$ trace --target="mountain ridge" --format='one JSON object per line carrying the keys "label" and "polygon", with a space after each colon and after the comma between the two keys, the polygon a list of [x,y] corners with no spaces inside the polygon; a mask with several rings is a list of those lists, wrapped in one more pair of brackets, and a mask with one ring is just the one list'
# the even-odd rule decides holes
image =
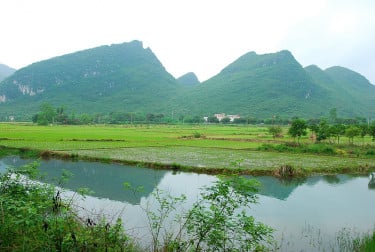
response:
{"label": "mountain ridge", "polygon": [[13,74],[13,73],[17,70],[7,65],[3,64],[0,63],[0,82],[9,76]]}
{"label": "mountain ridge", "polygon": [[238,114],[260,118],[267,118],[275,116],[290,117],[320,117],[327,113],[327,109],[335,108],[345,116],[367,116],[375,114],[375,87],[363,76],[349,69],[335,66],[324,70],[314,65],[303,67],[288,50],[265,54],[258,54],[253,51],[244,54],[221,70],[218,74],[201,83],[192,71],[176,79],[168,72],[150,48],[143,48],[142,41],[133,41],[127,43],[107,45],[80,51],[37,62],[19,70],[0,83],[0,118],[12,114],[27,118],[38,110],[41,103],[48,102],[56,106],[64,105],[79,113],[105,113],[117,111],[129,111],[143,113],[172,113],[186,115],[209,115],[216,113]]}
{"label": "mountain ridge", "polygon": [[190,86],[194,86],[201,83],[196,75],[192,72],[189,72],[183,75],[178,78],[177,79],[178,82],[183,85]]}

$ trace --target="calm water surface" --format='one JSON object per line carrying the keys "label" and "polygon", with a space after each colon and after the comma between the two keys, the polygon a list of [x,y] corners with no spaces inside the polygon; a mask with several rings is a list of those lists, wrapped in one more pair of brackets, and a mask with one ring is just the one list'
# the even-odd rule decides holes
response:
{"label": "calm water surface", "polygon": [[[259,197],[259,204],[253,206],[250,212],[256,219],[276,229],[275,236],[278,241],[281,251],[339,251],[336,239],[338,233],[348,229],[350,233],[362,233],[372,231],[375,223],[375,190],[369,185],[370,177],[366,176],[334,175],[336,176],[314,176],[304,179],[286,181],[271,177],[256,177],[263,184]],[[170,171],[156,170],[112,164],[107,164],[87,162],[68,162],[57,160],[41,161],[40,170],[46,174],[46,180],[56,184],[56,178],[60,177],[63,169],[70,171],[73,175],[64,187],[71,190],[86,187],[94,191],[93,195],[77,201],[82,216],[105,215],[111,219],[122,218],[127,231],[138,238],[147,240],[148,233],[147,218],[143,210],[148,206],[152,208],[153,202],[152,192],[157,188],[176,196],[183,194],[187,195],[187,201],[181,208],[188,209],[196,201],[201,188],[217,180],[215,176],[190,173],[174,173]],[[16,157],[8,157],[0,160],[0,172],[8,166],[18,166],[30,162],[30,160],[23,160]],[[129,182],[134,187],[143,186],[143,191],[136,193],[124,189],[123,182]],[[72,197],[72,193],[67,193],[68,197]]]}

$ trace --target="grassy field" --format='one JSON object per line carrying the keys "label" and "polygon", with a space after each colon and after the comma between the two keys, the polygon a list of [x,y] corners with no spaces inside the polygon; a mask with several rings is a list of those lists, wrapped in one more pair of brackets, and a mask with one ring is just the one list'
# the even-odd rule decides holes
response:
{"label": "grassy field", "polygon": [[[277,151],[273,148],[264,148],[264,146],[293,146],[294,140],[287,135],[287,128],[284,128],[283,136],[274,140],[268,132],[268,128],[264,126],[181,125],[123,125],[67,126],[38,126],[30,124],[0,124],[0,145],[9,148],[24,148],[46,153],[59,155],[63,157],[73,156],[78,158],[121,162],[155,167],[174,168],[209,173],[216,173],[226,171],[237,171],[248,174],[271,174],[280,167],[288,165],[306,172],[350,172],[375,170],[375,152],[375,145],[369,137],[355,139],[354,145],[348,145],[348,139],[343,137],[340,141],[341,145],[327,144],[332,150],[327,153],[313,153],[295,150]],[[302,143],[312,149],[323,148],[319,145],[314,145],[308,136],[302,138]]]}

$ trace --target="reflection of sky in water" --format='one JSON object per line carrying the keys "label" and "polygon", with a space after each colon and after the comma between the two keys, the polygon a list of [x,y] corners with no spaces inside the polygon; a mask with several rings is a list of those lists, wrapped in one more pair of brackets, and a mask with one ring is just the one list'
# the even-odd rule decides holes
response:
{"label": "reflection of sky in water", "polygon": [[0,161],[0,173],[2,173],[6,170],[7,166],[4,162]]}
{"label": "reflection of sky in water", "polygon": [[[331,244],[336,233],[345,227],[354,229],[359,232],[365,232],[373,229],[375,222],[374,210],[375,204],[375,196],[374,191],[368,190],[367,185],[369,181],[367,177],[353,177],[345,175],[337,175],[340,183],[328,184],[324,178],[320,176],[309,178],[306,183],[297,187],[285,201],[278,200],[270,197],[261,196],[258,205],[254,206],[254,214],[258,220],[276,228],[279,236],[283,233],[296,243],[300,242],[303,244],[310,242],[307,237],[302,240],[304,235],[311,236],[311,233],[321,236],[323,240],[327,239]],[[301,245],[302,248],[306,245]]]}
{"label": "reflection of sky in water", "polygon": [[[308,251],[317,250],[316,245],[331,247],[336,234],[345,227],[352,228],[357,232],[367,232],[373,229],[375,222],[375,217],[373,213],[375,208],[375,190],[368,190],[369,177],[357,177],[346,175],[337,175],[335,176],[314,176],[309,178],[289,181],[281,181],[272,177],[257,177],[263,183],[263,189],[260,193],[259,204],[253,206],[250,212],[258,220],[276,229],[275,237],[280,240],[284,236],[282,251]],[[73,188],[83,184],[96,192],[100,192],[101,199],[94,197],[88,197],[79,203],[89,213],[105,214],[111,219],[116,220],[119,215],[122,219],[127,231],[139,238],[147,239],[144,232],[148,230],[146,217],[142,208],[146,208],[148,203],[154,202],[151,192],[155,190],[155,184],[160,189],[170,193],[174,196],[187,195],[187,202],[181,207],[188,210],[196,200],[199,193],[199,188],[212,183],[217,178],[207,175],[200,175],[192,173],[174,173],[167,171],[157,171],[149,169],[106,164],[82,162],[52,161],[41,163],[42,170],[49,171],[56,175],[60,172],[62,167],[76,173],[71,182]],[[131,182],[134,186],[145,185],[145,190],[140,193],[125,192],[122,185],[124,181]],[[0,169],[4,169],[5,164],[19,165],[28,161],[9,159],[0,160]],[[121,182],[121,185],[114,185]]]}

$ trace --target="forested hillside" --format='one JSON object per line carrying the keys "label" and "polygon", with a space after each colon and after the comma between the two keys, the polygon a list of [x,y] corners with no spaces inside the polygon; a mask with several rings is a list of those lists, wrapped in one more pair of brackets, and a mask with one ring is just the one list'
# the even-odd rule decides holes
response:
{"label": "forested hillside", "polygon": [[100,47],[66,55],[33,64],[16,72],[13,76],[1,83],[0,94],[3,98],[2,111],[18,114],[22,112],[29,113],[34,113],[39,110],[40,104],[47,102],[57,106],[63,105],[77,112],[93,113],[122,110],[133,111],[164,111],[173,96],[180,92],[180,87],[173,76],[168,73],[150,49],[144,49],[141,42],[134,41],[129,43]]}
{"label": "forested hillside", "polygon": [[194,113],[207,114],[217,113],[222,111],[231,114],[244,114],[256,117],[271,117],[275,115],[290,116],[304,116],[308,114],[316,116],[323,115],[325,106],[321,103],[327,99],[327,95],[319,86],[314,83],[299,63],[297,62],[289,51],[283,51],[273,54],[257,55],[254,51],[244,55],[226,67],[217,75],[198,86],[184,97],[181,98]]}
{"label": "forested hillside", "polygon": [[364,77],[357,73],[342,67],[333,67],[323,70],[314,65],[303,68],[296,60],[290,52],[286,50],[274,53],[259,55],[254,52],[247,53],[230,64],[215,76],[201,83],[193,72],[177,78],[168,73],[151,49],[144,48],[141,41],[132,42],[99,47],[68,54],[32,64],[19,70],[0,83],[0,121],[13,116],[19,120],[29,120],[40,108],[41,104],[48,103],[55,107],[63,107],[71,113],[85,113],[92,114],[124,112],[141,114],[145,115],[154,113],[159,115],[168,114],[175,118],[186,116],[209,116],[215,113],[237,114],[248,117],[261,118],[281,117],[286,118],[298,117],[311,118],[324,116],[331,108],[336,108],[340,117],[375,117],[375,87]]}

